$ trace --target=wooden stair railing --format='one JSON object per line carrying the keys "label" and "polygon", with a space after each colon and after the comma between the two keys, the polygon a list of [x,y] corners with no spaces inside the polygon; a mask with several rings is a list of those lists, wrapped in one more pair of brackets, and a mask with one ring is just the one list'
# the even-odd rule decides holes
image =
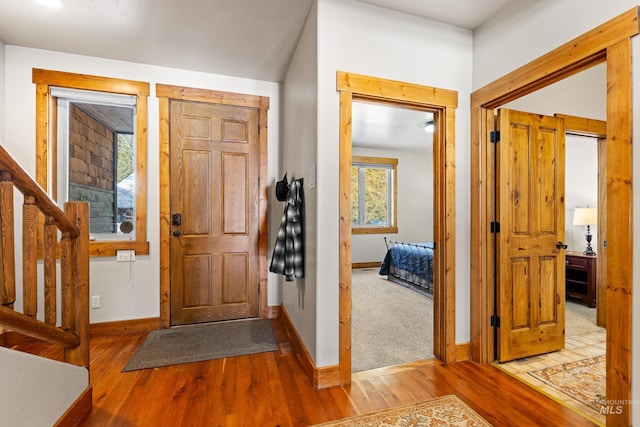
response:
{"label": "wooden stair railing", "polygon": [[[0,327],[51,343],[64,346],[64,362],[89,368],[89,208],[86,202],[67,202],[63,212],[50,197],[24,170],[0,144]],[[16,298],[16,284],[14,228],[14,187],[24,195],[22,226],[22,313],[13,309]],[[42,242],[41,252],[43,260],[44,314],[41,320],[37,319],[38,307],[38,240]],[[57,325],[58,306],[57,295],[57,251],[59,233],[60,281],[60,325]]]}

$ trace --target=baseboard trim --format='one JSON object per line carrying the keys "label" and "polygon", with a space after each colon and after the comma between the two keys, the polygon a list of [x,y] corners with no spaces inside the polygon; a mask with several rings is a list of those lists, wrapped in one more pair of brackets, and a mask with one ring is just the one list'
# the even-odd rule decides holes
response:
{"label": "baseboard trim", "polygon": [[[149,332],[153,330],[162,329],[161,325],[160,318],[144,318],[140,319],[117,321],[97,323],[90,324],[91,337],[108,336],[121,335],[131,333]],[[269,306],[266,314],[268,319],[271,319],[281,317],[281,306]],[[1,339],[2,337],[0,334],[0,344],[2,343]]]}
{"label": "baseboard trim", "polygon": [[53,427],[73,427],[77,426],[82,422],[92,409],[92,387],[89,385],[85,390],[67,410],[56,423]]}
{"label": "baseboard trim", "polygon": [[471,342],[467,342],[467,343],[456,344],[456,348],[455,351],[456,357],[455,361],[458,362],[464,361],[471,360]]}
{"label": "baseboard trim", "polygon": [[352,269],[365,268],[379,268],[381,264],[379,261],[377,262],[366,262],[356,263],[352,263]]}
{"label": "baseboard trim", "polygon": [[340,385],[340,373],[338,365],[317,368],[314,363],[287,312],[283,305],[281,310],[284,326],[290,342],[293,352],[301,363],[303,370],[307,375],[313,387],[317,389],[322,389]]}
{"label": "baseboard trim", "polygon": [[91,337],[107,336],[122,335],[132,333],[136,333],[147,332],[161,328],[160,318],[145,318],[141,319],[137,319],[118,321],[95,323],[90,325],[90,331]]}
{"label": "baseboard trim", "polygon": [[280,305],[276,306],[268,306],[267,309],[266,317],[269,319],[280,318],[282,315],[282,307],[283,306]]}
{"label": "baseboard trim", "polygon": [[318,389],[323,389],[341,385],[341,382],[339,365],[333,365],[325,367],[316,368],[315,373],[315,387]]}

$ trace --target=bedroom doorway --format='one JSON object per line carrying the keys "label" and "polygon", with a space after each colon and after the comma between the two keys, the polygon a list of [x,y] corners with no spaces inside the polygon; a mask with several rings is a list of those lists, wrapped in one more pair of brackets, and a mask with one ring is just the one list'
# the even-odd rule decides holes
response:
{"label": "bedroom doorway", "polygon": [[434,257],[434,283],[439,284],[433,290],[434,319],[434,356],[448,364],[459,358],[468,358],[468,347],[458,349],[455,344],[455,212],[454,204],[455,176],[455,110],[458,105],[458,94],[454,91],[338,71],[337,76],[337,88],[340,98],[340,189],[339,218],[340,228],[339,257],[340,261],[339,314],[339,366],[340,384],[351,383],[352,362],[352,249],[351,195],[352,135],[352,100],[384,102],[396,106],[432,112],[435,126],[434,141],[434,239],[437,245]]}
{"label": "bedroom doorway", "polygon": [[352,371],[357,372],[433,358],[433,249],[425,247],[434,241],[434,189],[433,158],[434,120],[432,112],[420,109],[401,107],[383,102],[371,102],[354,99],[352,106],[351,222],[352,226]]}

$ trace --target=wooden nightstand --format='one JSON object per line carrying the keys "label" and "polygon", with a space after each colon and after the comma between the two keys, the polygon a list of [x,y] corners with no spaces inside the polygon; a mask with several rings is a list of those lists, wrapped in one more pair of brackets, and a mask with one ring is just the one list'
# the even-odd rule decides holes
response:
{"label": "wooden nightstand", "polygon": [[596,256],[588,256],[578,252],[566,252],[566,296],[582,300],[588,307],[596,307]]}

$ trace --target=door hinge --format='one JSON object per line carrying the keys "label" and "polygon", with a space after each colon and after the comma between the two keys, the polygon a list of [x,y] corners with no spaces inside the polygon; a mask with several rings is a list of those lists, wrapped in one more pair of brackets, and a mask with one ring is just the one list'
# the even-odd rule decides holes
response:
{"label": "door hinge", "polygon": [[491,326],[494,327],[500,327],[500,317],[494,314],[491,317]]}
{"label": "door hinge", "polygon": [[498,130],[494,131],[491,131],[490,134],[490,142],[492,143],[496,143],[500,141],[500,131],[496,131]]}
{"label": "door hinge", "polygon": [[490,224],[490,230],[492,234],[496,234],[500,232],[500,223],[496,221],[492,221]]}

